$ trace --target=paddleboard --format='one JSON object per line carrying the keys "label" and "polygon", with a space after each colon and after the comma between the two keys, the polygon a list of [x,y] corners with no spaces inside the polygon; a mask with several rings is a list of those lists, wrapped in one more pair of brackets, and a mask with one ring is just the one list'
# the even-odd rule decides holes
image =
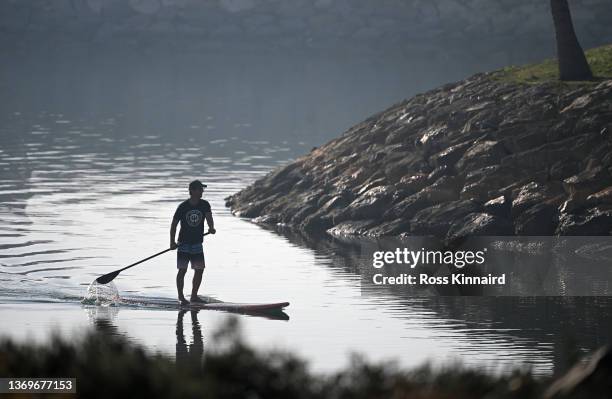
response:
{"label": "paddleboard", "polygon": [[182,307],[202,309],[219,310],[253,312],[264,312],[268,311],[281,310],[284,308],[289,306],[290,302],[284,302],[263,304],[253,303],[240,303],[224,302],[202,303],[196,303],[190,302],[190,304],[185,306],[178,306]]}
{"label": "paddleboard", "polygon": [[214,310],[253,315],[273,316],[269,318],[288,320],[288,316],[283,313],[283,309],[289,305],[289,302],[266,303],[244,303],[224,302],[211,297],[201,297],[205,301],[196,303],[191,302],[187,305],[182,305],[175,299],[156,297],[124,296],[119,300],[118,305],[134,306],[148,308],[158,308],[184,310]]}

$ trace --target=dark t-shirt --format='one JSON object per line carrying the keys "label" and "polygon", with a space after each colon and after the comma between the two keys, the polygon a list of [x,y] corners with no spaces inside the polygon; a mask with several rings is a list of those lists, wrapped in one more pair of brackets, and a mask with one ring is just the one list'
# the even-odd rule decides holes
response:
{"label": "dark t-shirt", "polygon": [[204,222],[205,215],[207,212],[211,212],[211,207],[208,201],[200,199],[197,205],[193,205],[187,200],[184,201],[178,206],[174,215],[174,219],[180,221],[180,229],[178,241],[181,243],[187,243],[194,244],[203,242]]}

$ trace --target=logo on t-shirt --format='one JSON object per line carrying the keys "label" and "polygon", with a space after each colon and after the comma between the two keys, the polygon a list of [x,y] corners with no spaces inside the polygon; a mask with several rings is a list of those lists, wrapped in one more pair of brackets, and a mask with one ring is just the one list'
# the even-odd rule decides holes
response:
{"label": "logo on t-shirt", "polygon": [[187,222],[189,226],[194,227],[198,226],[202,221],[203,217],[203,215],[201,211],[196,209],[194,209],[187,212],[185,217]]}

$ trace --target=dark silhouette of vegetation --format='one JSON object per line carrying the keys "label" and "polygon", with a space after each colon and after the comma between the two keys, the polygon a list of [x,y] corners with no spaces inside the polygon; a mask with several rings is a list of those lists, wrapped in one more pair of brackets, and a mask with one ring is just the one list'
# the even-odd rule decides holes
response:
{"label": "dark silhouette of vegetation", "polygon": [[570,11],[567,0],[551,0],[550,2],[555,30],[560,80],[564,81],[575,80],[591,80],[593,76],[583,50],[578,41],[574,29]]}
{"label": "dark silhouette of vegetation", "polygon": [[[241,339],[236,319],[231,319],[226,325],[214,334],[212,341],[202,355],[182,357],[180,363],[166,356],[150,353],[120,336],[104,334],[101,330],[88,332],[79,340],[67,340],[55,335],[48,344],[16,343],[7,339],[0,341],[0,377],[73,377],[77,379],[78,397],[89,398],[129,397],[134,398],[200,398],[204,397],[227,398],[369,398],[395,397],[402,398],[517,398],[525,399],[540,397],[551,381],[547,378],[535,378],[529,372],[519,371],[494,376],[481,371],[452,364],[443,369],[426,366],[410,371],[403,371],[392,363],[372,364],[354,355],[347,369],[328,375],[318,375],[310,372],[305,361],[289,353],[280,351],[264,352],[254,350]],[[182,325],[182,313],[178,325]]]}

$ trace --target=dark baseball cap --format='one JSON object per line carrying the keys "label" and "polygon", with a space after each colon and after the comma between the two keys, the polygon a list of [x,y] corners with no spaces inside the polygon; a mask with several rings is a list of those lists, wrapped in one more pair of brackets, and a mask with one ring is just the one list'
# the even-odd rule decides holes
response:
{"label": "dark baseball cap", "polygon": [[189,190],[208,187],[199,180],[195,180],[189,183]]}

